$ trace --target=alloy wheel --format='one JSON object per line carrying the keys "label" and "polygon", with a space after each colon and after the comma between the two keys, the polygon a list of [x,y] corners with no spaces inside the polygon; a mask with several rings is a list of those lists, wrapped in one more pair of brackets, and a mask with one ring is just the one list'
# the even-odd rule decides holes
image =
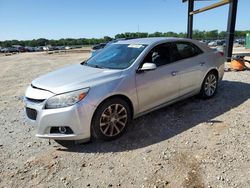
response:
{"label": "alloy wheel", "polygon": [[103,112],[100,119],[100,129],[102,133],[106,136],[111,137],[113,137],[117,135],[122,132],[122,131],[125,127],[128,119],[128,114],[126,109],[123,105],[119,104],[113,104],[109,106],[103,111]]}
{"label": "alloy wheel", "polygon": [[214,74],[210,74],[207,78],[205,82],[205,88],[204,86],[205,92],[205,94],[209,97],[213,95],[215,93],[217,85],[217,79],[215,75]]}

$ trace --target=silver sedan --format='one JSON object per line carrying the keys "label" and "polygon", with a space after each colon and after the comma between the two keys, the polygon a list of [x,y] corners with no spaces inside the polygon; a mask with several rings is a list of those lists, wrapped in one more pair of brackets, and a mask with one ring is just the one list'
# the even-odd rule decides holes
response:
{"label": "silver sedan", "polygon": [[137,39],[120,41],[109,46],[93,57],[84,62],[63,68],[40,77],[34,80],[31,85],[27,88],[24,101],[27,119],[33,124],[37,126],[37,137],[58,140],[75,140],[84,141],[89,140],[92,136],[104,140],[111,140],[117,138],[125,132],[131,120],[149,112],[173,103],[198,94],[203,98],[212,98],[216,93],[218,84],[222,78],[224,73],[224,58],[222,54],[209,48],[205,45],[197,41],[188,39],[168,38],[146,38],[142,39]]}

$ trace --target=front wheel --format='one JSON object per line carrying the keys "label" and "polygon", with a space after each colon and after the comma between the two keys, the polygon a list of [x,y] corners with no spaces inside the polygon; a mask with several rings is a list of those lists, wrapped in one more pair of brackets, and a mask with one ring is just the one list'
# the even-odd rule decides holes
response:
{"label": "front wheel", "polygon": [[117,138],[123,134],[127,128],[127,126],[131,119],[131,112],[128,104],[123,100],[119,98],[114,98],[108,100],[103,103],[98,107],[96,112],[94,115],[92,122],[92,130],[93,136],[97,138],[97,139],[106,140],[112,140]]}
{"label": "front wheel", "polygon": [[209,72],[211,73],[208,73],[203,82],[202,87],[200,92],[200,96],[205,99],[207,99],[213,97],[216,93],[218,84],[218,80],[217,75],[213,72]]}

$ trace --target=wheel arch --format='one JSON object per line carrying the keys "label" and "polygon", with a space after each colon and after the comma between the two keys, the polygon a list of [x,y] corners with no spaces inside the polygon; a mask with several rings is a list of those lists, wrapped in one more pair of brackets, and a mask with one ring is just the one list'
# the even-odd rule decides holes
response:
{"label": "wheel arch", "polygon": [[211,68],[206,72],[206,75],[205,73],[202,79],[202,84],[204,81],[204,80],[209,73],[214,72],[216,75],[218,80],[219,78],[219,72],[217,68],[215,67]]}
{"label": "wheel arch", "polygon": [[134,115],[134,106],[130,98],[125,95],[121,94],[116,94],[109,96],[101,101],[97,106],[93,114],[91,122],[93,121],[93,117],[94,117],[98,108],[104,103],[108,100],[115,98],[119,98],[123,100],[128,104],[131,111],[131,119],[133,119]]}
{"label": "wheel arch", "polygon": [[209,70],[206,74],[204,78],[210,73],[213,73],[211,72],[215,73],[215,74],[218,80],[219,78],[219,71],[215,68],[213,68]]}
{"label": "wheel arch", "polygon": [[205,73],[201,81],[200,86],[200,90],[198,91],[201,91],[202,87],[202,86],[207,75],[211,72],[217,73],[216,74],[218,80],[219,78],[219,72],[217,68],[213,67],[214,68],[210,68],[206,73],[206,75]]}

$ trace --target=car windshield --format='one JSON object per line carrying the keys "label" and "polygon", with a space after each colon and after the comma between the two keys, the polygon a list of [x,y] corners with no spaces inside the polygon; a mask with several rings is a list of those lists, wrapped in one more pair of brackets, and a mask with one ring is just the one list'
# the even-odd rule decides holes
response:
{"label": "car windshield", "polygon": [[84,65],[85,65],[98,68],[119,69],[124,69],[129,67],[136,59],[146,47],[146,45],[136,44],[113,44],[109,46],[100,51],[100,52],[88,60]]}

